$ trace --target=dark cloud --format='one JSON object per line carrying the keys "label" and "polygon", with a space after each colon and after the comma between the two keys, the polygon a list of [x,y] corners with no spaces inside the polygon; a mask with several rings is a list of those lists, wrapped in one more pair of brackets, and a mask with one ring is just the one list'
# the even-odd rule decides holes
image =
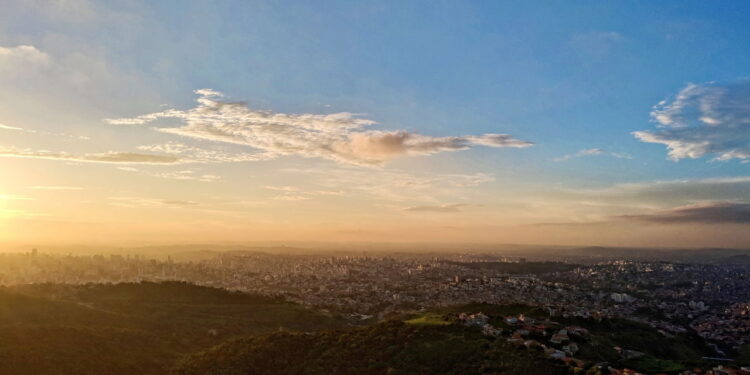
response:
{"label": "dark cloud", "polygon": [[738,224],[750,223],[750,204],[746,203],[724,202],[712,202],[678,207],[651,214],[634,215],[618,216],[622,219],[642,221],[667,224],[690,223],[719,224],[726,223],[740,223]]}

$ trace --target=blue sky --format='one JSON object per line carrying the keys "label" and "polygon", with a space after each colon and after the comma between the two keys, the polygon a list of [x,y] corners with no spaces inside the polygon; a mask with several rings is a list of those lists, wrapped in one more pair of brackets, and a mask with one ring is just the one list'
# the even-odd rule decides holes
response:
{"label": "blue sky", "polygon": [[[372,227],[401,239],[412,238],[374,222],[393,217],[404,226],[444,225],[468,214],[501,225],[557,222],[571,216],[566,210],[582,203],[559,190],[616,189],[623,184],[644,186],[680,181],[704,186],[710,178],[725,181],[668,203],[644,198],[613,204],[615,197],[601,198],[605,209],[572,215],[577,222],[596,224],[627,215],[680,215],[696,206],[729,205],[747,215],[746,181],[732,182],[731,191],[711,196],[710,191],[724,191],[726,179],[748,177],[750,132],[748,126],[750,46],[749,5],[742,2],[663,1],[659,2],[340,1],[266,2],[139,1],[105,2],[71,1],[38,2],[10,1],[0,18],[0,92],[0,123],[15,129],[0,129],[0,146],[8,157],[0,160],[14,178],[4,186],[6,196],[28,197],[36,204],[8,203],[8,212],[27,212],[26,221],[62,215],[25,190],[30,186],[68,186],[96,192],[101,205],[124,193],[128,198],[185,201],[202,208],[221,210],[212,197],[266,202],[263,212],[279,213],[260,237],[275,238],[300,222],[318,229],[349,231],[351,211],[335,208],[355,202],[363,207],[357,227]],[[177,133],[148,131],[150,124],[112,125],[107,119],[133,118],[171,108],[184,111],[196,107],[196,90],[206,87],[224,94],[213,99],[244,102],[246,107],[283,114],[332,114],[346,112],[378,123],[329,137],[352,140],[351,144],[313,144],[337,149],[330,154],[259,146],[254,137],[224,142],[186,128]],[[436,186],[428,200],[422,191],[409,199],[392,200],[348,190],[365,180],[335,186],[340,202],[308,192],[331,184],[291,170],[330,169],[330,176],[351,168],[377,174],[442,181],[434,176],[489,176],[485,182],[463,189]],[[280,154],[257,161],[195,163],[184,167],[143,165],[124,156],[114,162],[90,156],[108,152],[174,154],[152,145],[170,142],[238,155],[257,150]],[[293,191],[308,204],[306,215],[294,216],[292,207],[274,207],[269,191]],[[687,220],[684,225],[710,224],[712,238],[745,230],[750,218],[710,223]],[[399,131],[404,142],[423,142],[385,155],[382,133]],[[487,134],[509,134],[513,141],[530,142],[533,146],[479,137]],[[433,207],[434,217],[414,219],[414,207]],[[175,126],[187,118],[159,118],[154,127]],[[228,209],[252,226],[260,218],[233,208]],[[662,123],[651,112],[664,99],[667,115]],[[426,150],[433,142],[459,136],[452,145]],[[540,211],[533,216],[512,205],[522,201]],[[209,175],[211,182],[162,176]],[[589,242],[621,243],[614,233],[610,239],[591,238]],[[550,233],[551,240],[572,241],[569,237]],[[105,175],[112,184],[106,185],[91,177]],[[309,218],[315,216],[331,217],[323,223]],[[482,240],[503,242],[504,238],[486,237]],[[691,98],[678,101],[680,92]],[[704,111],[707,100],[715,106]]]}

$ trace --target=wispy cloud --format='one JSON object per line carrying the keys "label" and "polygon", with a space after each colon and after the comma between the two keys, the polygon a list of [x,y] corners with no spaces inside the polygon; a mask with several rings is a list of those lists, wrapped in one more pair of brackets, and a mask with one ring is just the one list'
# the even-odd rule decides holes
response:
{"label": "wispy cloud", "polygon": [[83,140],[90,140],[90,138],[86,136],[74,135],[63,133],[55,133],[22,128],[8,125],[0,123],[0,130],[5,130],[18,132],[22,133],[35,134],[58,137],[62,137]]}
{"label": "wispy cloud", "polygon": [[300,201],[307,200],[311,199],[311,197],[307,195],[295,194],[285,194],[273,198],[276,200],[287,201]]}
{"label": "wispy cloud", "polygon": [[747,199],[750,188],[750,176],[739,176],[736,177],[654,181],[635,183],[619,184],[603,188],[589,189],[567,189],[562,191],[568,195],[583,197],[587,199],[601,199],[613,202],[617,201],[624,202],[643,202],[669,204],[675,202],[691,202],[711,200],[717,200],[730,201]]}
{"label": "wispy cloud", "polygon": [[178,142],[168,142],[161,144],[143,145],[138,147],[139,150],[153,152],[170,154],[171,155],[179,155],[184,162],[203,163],[215,163],[236,162],[251,161],[268,160],[276,157],[267,153],[262,153],[228,152],[191,146]]}
{"label": "wispy cloud", "polygon": [[23,131],[24,129],[7,125],[0,123],[0,129],[6,130],[19,131]]}
{"label": "wispy cloud", "polygon": [[42,186],[31,186],[30,189],[37,190],[48,190],[67,191],[76,191],[83,190],[83,188],[82,187],[72,186],[53,186],[46,185]]}
{"label": "wispy cloud", "polygon": [[25,196],[9,194],[0,194],[0,200],[32,200],[32,198]]}
{"label": "wispy cloud", "polygon": [[715,224],[723,224],[728,223],[745,224],[750,223],[750,204],[746,203],[730,202],[707,202],[677,207],[652,213],[635,215],[627,215],[616,217],[622,219],[668,224],[692,223]]}
{"label": "wispy cloud", "polygon": [[30,45],[17,45],[19,46],[7,47],[0,46],[0,72],[4,69],[29,69],[38,66],[47,66],[51,64],[51,59],[49,55],[39,50],[35,47]]}
{"label": "wispy cloud", "polygon": [[317,190],[309,191],[305,191],[293,186],[265,186],[266,189],[283,193],[284,194],[274,197],[275,200],[290,201],[299,201],[311,199],[316,196],[335,196],[344,194],[340,191]]}
{"label": "wispy cloud", "polygon": [[201,173],[195,170],[182,170],[162,172],[147,171],[132,167],[118,167],[117,169],[128,172],[132,172],[147,176],[162,178],[166,179],[181,180],[189,181],[210,182],[221,180],[221,176],[210,174]]}
{"label": "wispy cloud", "polygon": [[135,197],[110,197],[109,199],[113,202],[112,204],[117,206],[130,207],[144,206],[151,207],[189,207],[198,205],[197,202],[186,200],[164,199],[143,198]]}
{"label": "wispy cloud", "polygon": [[0,157],[6,157],[25,158],[55,160],[91,163],[122,164],[177,164],[182,162],[178,157],[167,155],[160,155],[139,153],[123,152],[89,153],[91,154],[74,154],[63,152],[57,152],[42,150],[19,149],[6,147],[0,147]]}
{"label": "wispy cloud", "polygon": [[341,166],[343,167],[330,168],[284,169],[280,172],[310,175],[308,181],[327,191],[341,192],[342,195],[364,195],[371,199],[382,201],[415,204],[415,202],[429,204],[456,199],[469,192],[475,187],[495,181],[494,176],[484,173],[460,174],[411,173],[404,171],[391,169],[365,170],[358,168]]}
{"label": "wispy cloud", "polygon": [[600,148],[593,148],[589,149],[584,149],[572,154],[567,154],[552,160],[559,162],[565,161],[576,158],[594,156],[608,156],[620,159],[632,159],[632,156],[626,153],[609,152],[604,150]]}
{"label": "wispy cloud", "polygon": [[379,165],[396,157],[418,155],[429,155],[441,152],[464,150],[476,146],[521,148],[532,146],[531,142],[518,140],[506,134],[490,134],[442,137],[433,137],[405,131],[377,131],[364,129],[377,124],[373,121],[362,118],[356,114],[344,112],[324,115],[318,114],[287,114],[251,109],[245,103],[224,101],[221,93],[208,89],[195,90],[199,96],[196,107],[185,111],[173,109],[131,118],[107,119],[109,123],[117,125],[140,125],[163,119],[180,119],[184,125],[177,127],[160,127],[155,129],[161,132],[198,139],[248,146],[260,151],[258,159],[269,159],[287,155],[296,155],[311,158],[322,158],[346,164],[365,165]]}
{"label": "wispy cloud", "polygon": [[275,191],[290,192],[295,192],[299,190],[298,188],[291,186],[265,186],[266,189]]}
{"label": "wispy cloud", "polygon": [[469,206],[468,204],[449,204],[447,205],[425,206],[417,206],[411,207],[404,209],[404,211],[415,212],[429,212],[444,213],[461,212],[465,208]]}
{"label": "wispy cloud", "polygon": [[652,120],[658,124],[659,129],[654,131],[638,131],[632,134],[643,142],[664,144],[667,148],[669,158],[675,161],[687,158],[695,159],[708,155],[714,155],[716,160],[723,160],[737,159],[750,160],[750,79],[728,84],[689,84],[678,93],[672,101],[663,101],[656,105],[651,114]]}

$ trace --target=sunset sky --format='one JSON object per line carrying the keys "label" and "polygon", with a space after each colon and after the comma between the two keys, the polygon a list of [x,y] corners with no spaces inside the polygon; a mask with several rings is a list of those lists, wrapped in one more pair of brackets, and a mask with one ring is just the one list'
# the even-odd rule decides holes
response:
{"label": "sunset sky", "polygon": [[152,244],[233,241],[354,241],[750,247],[750,4],[745,2],[667,1],[650,2],[566,1],[533,2],[463,1],[220,1],[6,1],[0,11],[0,243]]}

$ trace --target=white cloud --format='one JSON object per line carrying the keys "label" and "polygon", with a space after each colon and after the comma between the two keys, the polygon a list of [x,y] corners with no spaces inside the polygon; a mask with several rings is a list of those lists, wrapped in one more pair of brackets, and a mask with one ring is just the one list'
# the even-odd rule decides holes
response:
{"label": "white cloud", "polygon": [[590,149],[584,149],[572,154],[563,155],[563,156],[553,159],[554,161],[559,162],[566,161],[575,158],[591,156],[608,156],[620,159],[633,159],[630,155],[625,153],[609,152],[603,150],[599,148],[592,148]]}
{"label": "white cloud", "polygon": [[35,47],[30,45],[18,45],[20,46],[8,47],[4,47],[0,46],[0,72],[7,71],[23,72],[41,67],[47,67],[52,64],[52,60],[49,55],[39,50]]}
{"label": "white cloud", "polygon": [[270,159],[286,155],[295,155],[312,158],[323,158],[346,164],[365,165],[380,165],[387,161],[400,156],[427,155],[449,151],[465,150],[478,145],[492,147],[511,147],[518,148],[531,146],[532,143],[515,139],[505,134],[487,134],[476,136],[433,137],[404,131],[379,131],[365,130],[368,126],[376,125],[374,121],[362,118],[356,114],[344,112],[325,115],[313,114],[287,114],[251,109],[244,103],[219,100],[223,94],[209,89],[195,90],[199,96],[197,107],[184,111],[172,109],[131,118],[107,119],[109,123],[119,125],[140,125],[166,118],[182,120],[183,126],[155,128],[161,132],[199,139],[249,146],[261,152],[248,155],[248,160]]}
{"label": "white cloud", "polygon": [[23,131],[24,129],[7,125],[3,124],[0,123],[0,129],[6,130],[19,131]]}
{"label": "white cloud", "polygon": [[750,80],[744,80],[735,83],[722,85],[713,83],[700,85],[690,84],[680,91],[672,101],[663,101],[654,107],[650,117],[659,125],[659,130],[633,132],[634,136],[644,142],[665,144],[668,150],[669,158],[675,161],[686,158],[694,159],[713,154],[715,160],[750,159]]}

